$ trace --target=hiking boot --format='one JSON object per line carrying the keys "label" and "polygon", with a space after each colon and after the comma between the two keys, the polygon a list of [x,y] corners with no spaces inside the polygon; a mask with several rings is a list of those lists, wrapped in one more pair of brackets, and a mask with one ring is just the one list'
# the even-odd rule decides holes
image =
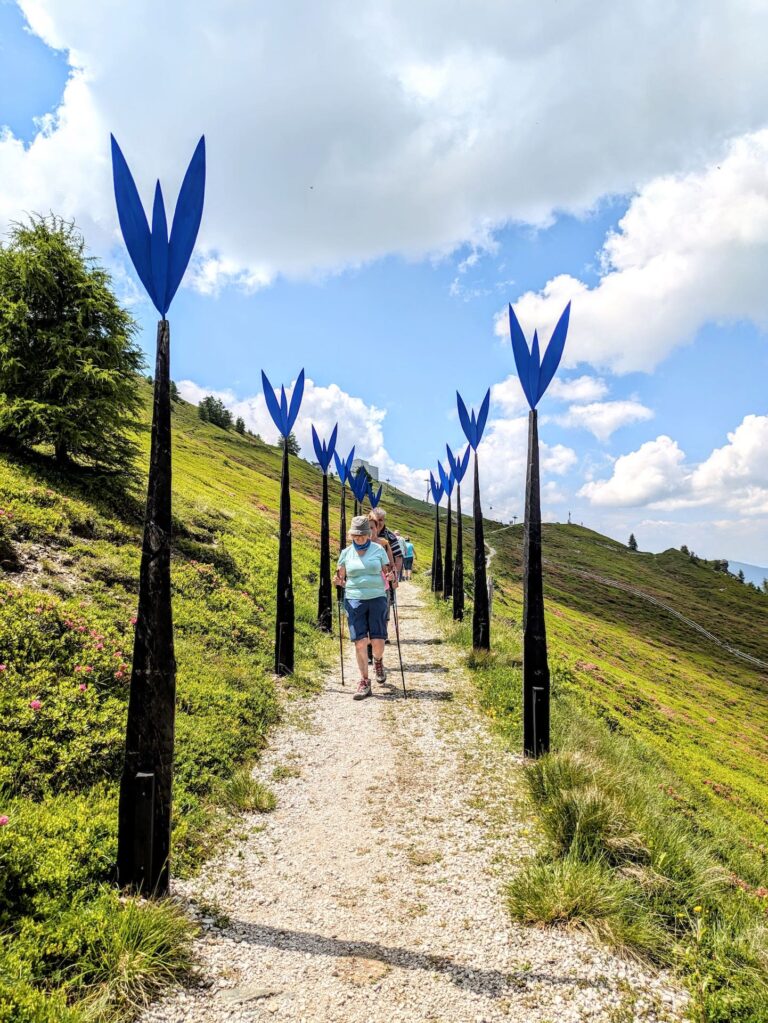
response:
{"label": "hiking boot", "polygon": [[380,684],[384,684],[387,677],[384,665],[383,658],[379,659],[374,659],[374,666],[376,681]]}
{"label": "hiking boot", "polygon": [[353,696],[353,700],[361,700],[371,695],[371,689],[370,680],[361,677],[358,686]]}

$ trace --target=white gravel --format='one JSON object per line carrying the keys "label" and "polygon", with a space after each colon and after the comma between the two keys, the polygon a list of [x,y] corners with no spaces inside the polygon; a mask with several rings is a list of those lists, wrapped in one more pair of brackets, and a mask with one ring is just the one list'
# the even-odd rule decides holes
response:
{"label": "white gravel", "polygon": [[[456,652],[442,642],[415,585],[403,584],[399,600],[409,700],[402,699],[395,644],[386,649],[391,678],[385,688],[374,684],[374,697],[359,703],[350,698],[356,678],[349,656],[345,690],[337,673],[328,678],[323,691],[275,733],[257,773],[277,790],[278,808],[272,815],[246,818],[246,835],[190,882],[175,882],[174,889],[202,917],[203,929],[195,948],[200,962],[200,984],[174,993],[145,1012],[143,1023],[271,1021],[361,1023],[510,1021],[514,1023],[625,1023],[683,1019],[686,997],[671,979],[617,958],[577,932],[519,927],[508,920],[503,901],[503,881],[530,850],[517,796],[521,760],[501,750],[474,706],[470,682],[454,663]],[[274,782],[275,767],[301,770]]]}

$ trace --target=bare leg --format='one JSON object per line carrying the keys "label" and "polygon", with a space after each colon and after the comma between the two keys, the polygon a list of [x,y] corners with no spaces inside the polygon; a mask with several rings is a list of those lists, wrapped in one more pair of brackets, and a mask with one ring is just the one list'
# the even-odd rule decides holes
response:
{"label": "bare leg", "polygon": [[[368,679],[368,660],[367,649],[368,641],[366,637],[355,641],[355,652],[361,678]],[[378,642],[383,644],[383,641],[373,641],[374,644]]]}
{"label": "bare leg", "polygon": [[383,639],[372,639],[371,642],[373,650],[373,654],[376,659],[380,659],[383,657],[385,644]]}

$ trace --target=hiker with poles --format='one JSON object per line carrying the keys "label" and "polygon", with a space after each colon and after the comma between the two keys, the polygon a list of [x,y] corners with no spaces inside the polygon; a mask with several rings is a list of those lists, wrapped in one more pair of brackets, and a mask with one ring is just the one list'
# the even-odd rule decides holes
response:
{"label": "hiker with poles", "polygon": [[386,619],[389,602],[385,583],[396,588],[397,579],[386,550],[381,544],[372,542],[371,524],[365,515],[353,517],[349,532],[352,543],[340,553],[336,574],[333,581],[334,585],[345,588],[344,603],[348,618],[349,637],[354,643],[360,678],[353,698],[360,701],[371,695],[367,651],[369,639],[372,646],[374,669],[377,682],[383,684],[386,679],[383,659],[386,634]]}

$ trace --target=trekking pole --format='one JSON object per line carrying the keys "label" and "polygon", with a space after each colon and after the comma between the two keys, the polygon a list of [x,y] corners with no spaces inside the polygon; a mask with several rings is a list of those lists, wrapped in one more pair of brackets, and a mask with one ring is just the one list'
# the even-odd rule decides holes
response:
{"label": "trekking pole", "polygon": [[341,675],[341,683],[343,687],[345,685],[343,658],[343,639],[342,616],[342,597],[343,587],[337,587],[338,628],[339,632],[340,653]]}
{"label": "trekking pole", "polygon": [[403,695],[407,700],[407,693],[405,684],[403,663],[402,658],[400,638],[398,613],[397,608],[396,591],[394,588],[392,592],[395,621],[396,635],[403,690]]}

